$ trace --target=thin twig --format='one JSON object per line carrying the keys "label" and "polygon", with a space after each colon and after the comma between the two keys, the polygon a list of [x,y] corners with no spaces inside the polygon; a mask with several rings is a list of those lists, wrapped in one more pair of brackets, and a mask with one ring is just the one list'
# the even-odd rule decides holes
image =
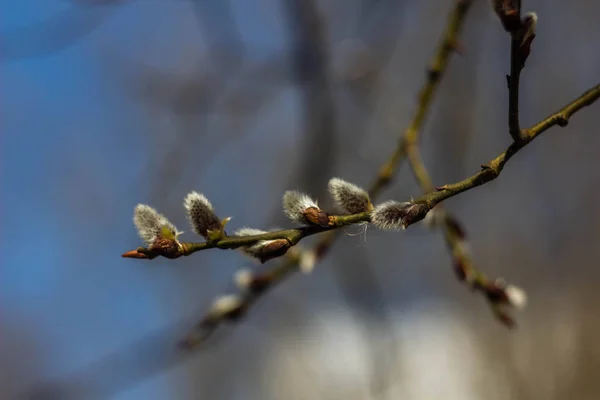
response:
{"label": "thin twig", "polygon": [[520,75],[522,68],[519,54],[520,44],[521,41],[519,31],[513,31],[511,34],[511,50],[510,73],[507,77],[507,81],[509,92],[509,110],[508,114],[509,132],[514,141],[518,142],[522,140],[522,137],[519,118],[519,95]]}
{"label": "thin twig", "polygon": [[438,187],[436,191],[428,193],[418,199],[413,200],[417,203],[426,203],[430,208],[447,199],[486,183],[497,178],[500,174],[506,163],[511,158],[519,151],[544,132],[550,128],[556,125],[563,127],[567,125],[571,116],[583,108],[590,105],[600,97],[600,83],[593,87],[571,102],[560,110],[552,114],[531,127],[523,130],[523,139],[519,142],[514,142],[502,153],[487,164],[483,165],[481,171],[470,177],[458,182]]}

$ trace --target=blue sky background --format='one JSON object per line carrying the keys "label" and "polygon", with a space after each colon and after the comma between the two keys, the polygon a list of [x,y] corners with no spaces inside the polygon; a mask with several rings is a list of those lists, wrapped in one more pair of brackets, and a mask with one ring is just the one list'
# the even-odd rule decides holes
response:
{"label": "blue sky background", "polygon": [[[305,157],[300,150],[306,136],[302,90],[291,78],[289,55],[291,33],[280,3],[273,1],[230,1],[242,47],[236,47],[216,1],[205,1],[200,25],[188,0],[142,0],[111,6],[86,7],[67,1],[1,0],[0,94],[2,170],[2,267],[0,271],[0,397],[9,398],[40,381],[66,379],[73,370],[97,383],[119,388],[109,373],[122,369],[123,389],[111,394],[113,399],[220,398],[270,398],[260,366],[275,342],[276,333],[328,308],[346,307],[357,311],[357,329],[382,315],[381,298],[365,289],[349,303],[338,273],[327,270],[341,264],[352,272],[372,264],[388,308],[401,312],[424,300],[455,304],[480,332],[498,329],[482,303],[451,278],[442,240],[419,227],[401,237],[369,231],[366,243],[362,237],[344,238],[348,252],[338,251],[314,275],[294,278],[227,339],[166,373],[161,355],[182,329],[201,313],[214,297],[232,288],[232,273],[250,262],[235,252],[206,252],[185,260],[140,262],[120,258],[121,253],[140,244],[131,221],[133,207],[140,202],[153,205],[189,234],[180,201],[190,189],[205,193],[223,216],[233,216],[232,225],[263,228],[287,224],[279,210],[281,192],[297,188]],[[597,107],[582,111],[565,130],[550,132],[510,162],[500,181],[448,202],[450,208],[468,221],[475,258],[493,275],[502,275],[537,294],[523,334],[510,340],[494,332],[494,339],[510,347],[552,325],[541,317],[552,314],[542,305],[557,290],[581,294],[573,302],[582,301],[600,276],[590,266],[599,255],[597,245],[599,214]],[[335,1],[321,6],[327,29],[332,84],[337,110],[333,172],[364,186],[393,147],[398,133],[409,121],[426,62],[433,52],[449,5],[433,1],[382,2],[363,8],[360,2]],[[454,58],[426,130],[424,155],[436,182],[446,183],[469,175],[507,145],[505,75],[507,68],[507,40],[489,7],[477,4],[465,31],[466,56]],[[521,112],[526,126],[556,109],[599,81],[600,57],[597,48],[599,6],[585,2],[533,1],[526,3],[540,15],[539,35],[524,73]],[[364,50],[380,68],[378,89],[366,93],[346,82],[345,71]],[[401,200],[419,193],[405,170],[385,196]],[[154,362],[162,372],[144,381]],[[121,355],[117,362],[101,358],[112,353]]]}

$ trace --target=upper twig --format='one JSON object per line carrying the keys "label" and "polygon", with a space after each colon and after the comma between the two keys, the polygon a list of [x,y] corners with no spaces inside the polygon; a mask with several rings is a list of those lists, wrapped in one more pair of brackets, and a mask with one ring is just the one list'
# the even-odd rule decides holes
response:
{"label": "upper twig", "polygon": [[593,87],[571,102],[560,110],[550,115],[529,128],[523,129],[524,135],[521,141],[512,143],[507,149],[487,164],[483,165],[481,171],[470,177],[458,182],[441,186],[434,192],[427,193],[419,199],[415,199],[415,202],[424,202],[428,204],[432,207],[445,200],[458,194],[484,184],[497,178],[508,160],[524,147],[548,129],[556,125],[563,127],[567,125],[571,116],[584,107],[590,105],[600,97],[600,83]]}
{"label": "upper twig", "polygon": [[530,47],[532,42],[535,37],[535,32],[537,21],[537,15],[534,13],[527,13],[525,17],[521,18],[521,0],[494,0],[494,8],[501,21],[504,28],[510,35],[511,42],[510,61],[510,75],[506,76],[509,93],[509,108],[508,117],[509,133],[515,142],[523,141],[523,132],[521,131],[519,115],[519,97],[520,75],[530,51]]}

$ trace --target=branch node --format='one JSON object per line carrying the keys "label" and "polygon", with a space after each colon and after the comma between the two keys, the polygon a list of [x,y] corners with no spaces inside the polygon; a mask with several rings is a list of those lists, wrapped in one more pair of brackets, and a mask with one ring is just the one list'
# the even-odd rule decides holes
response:
{"label": "branch node", "polygon": [[568,118],[566,117],[561,113],[562,114],[558,114],[556,118],[558,126],[563,127],[567,126],[569,122]]}

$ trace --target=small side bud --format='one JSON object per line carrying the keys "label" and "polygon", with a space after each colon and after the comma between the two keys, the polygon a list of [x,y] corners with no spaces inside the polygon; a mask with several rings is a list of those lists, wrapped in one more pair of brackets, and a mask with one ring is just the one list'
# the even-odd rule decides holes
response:
{"label": "small side bud", "polygon": [[184,199],[184,206],[187,212],[187,215],[191,225],[195,233],[208,239],[209,237],[209,232],[218,232],[222,231],[222,224],[214,211],[213,207],[209,200],[203,195],[192,190]]}
{"label": "small side bud", "polygon": [[296,191],[285,191],[283,198],[283,208],[286,215],[292,220],[299,223],[307,225],[311,225],[328,226],[330,220],[328,214],[321,210],[320,209],[315,201],[307,195]]}
{"label": "small side bud", "polygon": [[331,195],[339,207],[349,214],[356,214],[374,209],[369,196],[365,190],[353,184],[338,178],[332,178],[328,184],[328,188]]}
{"label": "small side bud", "polygon": [[[244,252],[256,258],[258,258],[261,263],[263,263],[273,258],[279,257],[285,254],[290,247],[289,241],[285,239],[275,239],[273,240],[261,240],[252,245],[243,247]],[[235,236],[251,236],[264,234],[268,232],[262,230],[251,228],[241,228],[235,232]]]}
{"label": "small side bud", "polygon": [[291,247],[289,241],[286,239],[275,239],[277,240],[272,240],[260,248],[260,250],[256,255],[259,259],[261,263],[264,263],[271,259],[279,257],[284,255],[289,249]]}
{"label": "small side bud", "polygon": [[137,229],[140,237],[144,242],[151,246],[158,238],[167,239],[177,242],[177,238],[182,232],[178,231],[176,227],[164,216],[148,205],[138,204],[134,210],[133,222]]}
{"label": "small side bud", "polygon": [[425,203],[387,201],[377,206],[371,214],[371,222],[378,228],[386,230],[394,230],[405,229],[410,225],[423,219],[430,209]]}
{"label": "small side bud", "polygon": [[316,207],[310,207],[305,209],[302,214],[304,219],[308,224],[317,225],[323,227],[328,227],[332,221],[331,220],[329,214],[320,209]]}
{"label": "small side bud", "polygon": [[209,311],[209,315],[210,315],[214,318],[237,319],[243,315],[244,309],[243,302],[241,298],[237,295],[225,295],[221,296],[214,300]]}

